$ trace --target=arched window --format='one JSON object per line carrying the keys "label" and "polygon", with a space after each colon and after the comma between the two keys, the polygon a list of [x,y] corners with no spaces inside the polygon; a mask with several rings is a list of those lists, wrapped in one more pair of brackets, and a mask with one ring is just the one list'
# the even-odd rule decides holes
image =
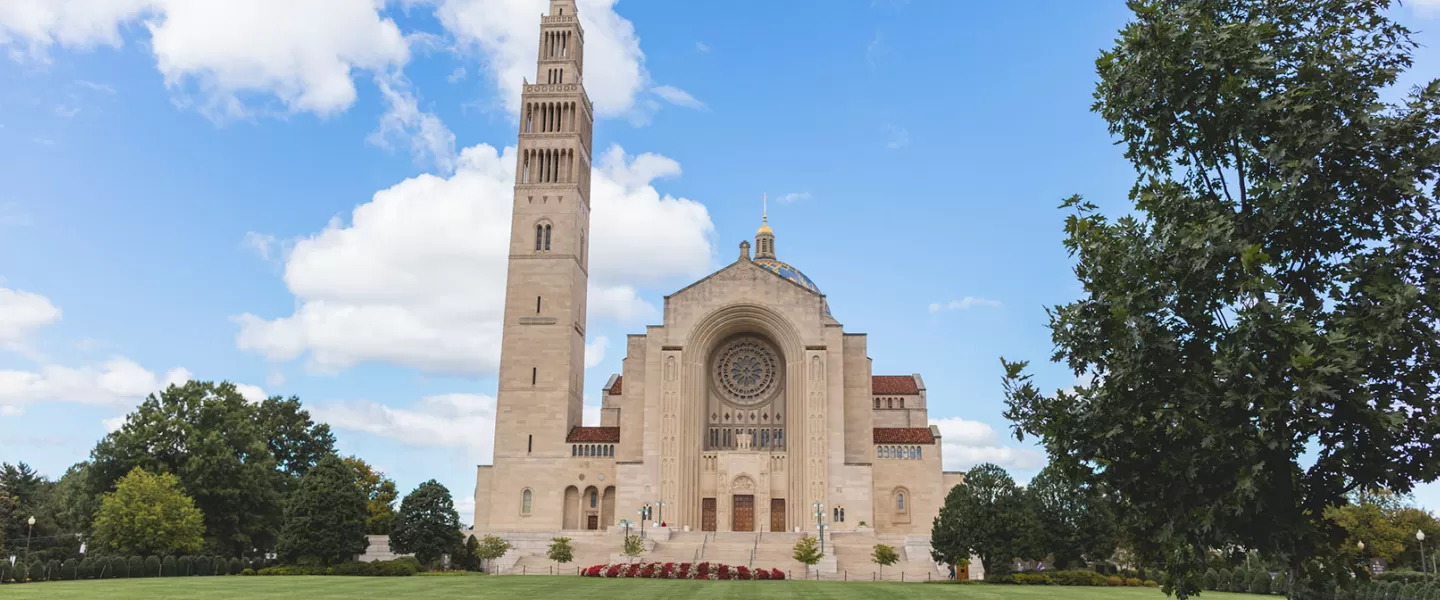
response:
{"label": "arched window", "polygon": [[840,517],[839,508],[837,507],[832,509],[832,522],[840,522]]}
{"label": "arched window", "polygon": [[598,508],[598,492],[593,490],[592,491],[590,497],[590,508]]}
{"label": "arched window", "polygon": [[883,458],[883,447],[877,447],[877,458]]}
{"label": "arched window", "polygon": [[535,251],[540,251],[544,248],[542,244],[543,240],[544,226],[542,225],[537,225],[536,228],[535,247]]}
{"label": "arched window", "polygon": [[845,510],[842,506],[839,510],[839,521],[843,523],[844,521],[845,523]]}
{"label": "arched window", "polygon": [[544,227],[544,251],[551,251],[551,226],[547,224]]}
{"label": "arched window", "polygon": [[887,408],[894,408],[894,399],[892,398],[888,398],[887,401]]}
{"label": "arched window", "polygon": [[896,496],[896,507],[897,511],[901,512],[905,511],[905,492],[899,492]]}
{"label": "arched window", "polygon": [[916,450],[916,458],[918,459],[922,458],[923,447],[917,447]]}
{"label": "arched window", "polygon": [[875,398],[874,401],[874,406],[875,410],[880,408],[880,404],[881,402],[879,398]]}
{"label": "arched window", "polygon": [[527,488],[522,491],[522,514],[530,514],[532,506],[532,491]]}
{"label": "arched window", "polygon": [[899,398],[898,400],[899,404],[899,408],[904,409],[905,407],[905,399],[903,398]]}

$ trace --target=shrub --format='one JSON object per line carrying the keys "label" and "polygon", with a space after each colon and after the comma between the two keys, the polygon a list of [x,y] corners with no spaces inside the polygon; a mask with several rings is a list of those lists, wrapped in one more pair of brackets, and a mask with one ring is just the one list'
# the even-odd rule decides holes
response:
{"label": "shrub", "polygon": [[1159,583],[1154,580],[1144,580],[1142,584],[1145,587],[1158,587]]}
{"label": "shrub", "polygon": [[213,566],[211,557],[207,555],[199,555],[193,560],[192,567],[192,574],[199,576],[207,576],[213,574]]}
{"label": "shrub", "polygon": [[16,583],[26,583],[28,576],[28,567],[22,562],[17,562],[13,568],[11,576],[12,580]]}
{"label": "shrub", "polygon": [[162,562],[160,558],[154,555],[147,557],[144,561],[144,572],[147,577],[160,577],[162,574]]}
{"label": "shrub", "polygon": [[190,576],[194,574],[194,559],[190,556],[180,556],[176,561],[176,567],[175,576]]}
{"label": "shrub", "polygon": [[76,580],[78,577],[78,571],[79,561],[72,557],[65,560],[61,567],[60,574],[61,572],[60,578],[64,580]]}
{"label": "shrub", "polygon": [[1206,571],[1202,577],[1202,588],[1206,590],[1213,591],[1217,589],[1218,575],[1215,569],[1211,568]]}
{"label": "shrub", "polygon": [[239,558],[231,558],[228,562],[228,573],[232,575],[237,575],[245,568]]}
{"label": "shrub", "polygon": [[1130,577],[1125,579],[1125,585],[1132,587],[1139,587],[1144,585],[1144,580],[1136,577]]}
{"label": "shrub", "polygon": [[1123,578],[1118,576],[1107,576],[1106,579],[1106,586],[1124,586],[1125,582]]}
{"label": "shrub", "polygon": [[0,584],[10,583],[11,572],[12,568],[8,561],[9,560],[0,560]]}
{"label": "shrub", "polygon": [[144,577],[147,575],[145,571],[145,561],[141,556],[132,556],[128,558],[129,577],[134,578]]}
{"label": "shrub", "polygon": [[85,557],[79,561],[77,567],[76,578],[82,580],[91,578],[95,576],[92,571],[94,562],[91,558]]}
{"label": "shrub", "polygon": [[110,569],[112,569],[116,578],[129,578],[131,575],[128,561],[122,557],[116,556],[110,558]]}
{"label": "shrub", "polygon": [[240,575],[245,576],[253,576],[257,574],[254,569],[247,567],[241,571]]}
{"label": "shrub", "polygon": [[61,564],[58,560],[52,558],[45,563],[46,579],[50,581],[61,580],[61,575],[60,568]]}

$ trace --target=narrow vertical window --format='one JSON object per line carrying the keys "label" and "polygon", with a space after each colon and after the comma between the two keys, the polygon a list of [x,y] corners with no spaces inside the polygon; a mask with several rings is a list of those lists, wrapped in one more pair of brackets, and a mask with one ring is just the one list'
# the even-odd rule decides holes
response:
{"label": "narrow vertical window", "polygon": [[532,503],[532,493],[530,489],[525,489],[522,494],[522,514],[530,514]]}
{"label": "narrow vertical window", "polygon": [[538,371],[538,367],[532,367],[532,385],[535,385],[537,383]]}
{"label": "narrow vertical window", "polygon": [[536,225],[535,250],[537,252],[542,250],[543,232],[543,225]]}
{"label": "narrow vertical window", "polygon": [[546,225],[544,229],[544,251],[551,251],[551,225]]}
{"label": "narrow vertical window", "polygon": [[904,492],[897,494],[897,509],[903,511],[905,510],[905,497]]}
{"label": "narrow vertical window", "polygon": [[590,497],[590,506],[592,509],[598,507],[598,492],[592,490]]}
{"label": "narrow vertical window", "polygon": [[905,407],[905,399],[900,397],[899,402],[899,408],[904,409]]}

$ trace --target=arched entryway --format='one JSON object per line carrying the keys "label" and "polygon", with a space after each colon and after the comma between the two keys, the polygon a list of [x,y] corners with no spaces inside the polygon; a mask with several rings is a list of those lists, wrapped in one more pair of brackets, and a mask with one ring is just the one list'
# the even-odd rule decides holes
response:
{"label": "arched entryway", "polygon": [[563,529],[572,530],[579,529],[579,524],[580,492],[576,486],[570,486],[565,489],[564,497],[563,518],[562,525]]}
{"label": "arched entryway", "polygon": [[585,488],[581,498],[582,506],[581,513],[583,516],[581,529],[588,530],[598,530],[600,527],[600,511],[601,503],[599,490],[593,486]]}
{"label": "arched entryway", "polygon": [[613,485],[605,488],[601,501],[600,523],[601,528],[607,528],[615,524],[615,511],[616,489]]}

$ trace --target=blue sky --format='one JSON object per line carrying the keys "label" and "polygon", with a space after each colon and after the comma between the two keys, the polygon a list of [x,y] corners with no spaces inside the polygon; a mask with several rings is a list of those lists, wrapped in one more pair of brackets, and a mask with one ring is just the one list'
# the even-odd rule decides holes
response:
{"label": "blue sky", "polygon": [[[53,477],[78,460],[145,394],[175,379],[234,380],[252,394],[295,395],[336,429],[340,449],[379,465],[406,490],[431,477],[449,485],[467,516],[475,463],[489,463],[501,299],[520,77],[532,77],[541,0],[339,0],[196,3],[173,0],[98,0],[77,11],[78,0],[17,0],[0,12],[0,255],[0,461],[25,460]],[[868,333],[875,374],[923,374],[932,415],[945,432],[948,469],[991,459],[1025,480],[1044,463],[1037,448],[1014,441],[1004,418],[998,357],[1031,359],[1040,385],[1068,387],[1075,377],[1053,364],[1044,308],[1079,296],[1061,240],[1060,199],[1077,192],[1111,211],[1121,211],[1134,176],[1091,107],[1095,58],[1128,18],[1122,2],[660,2],[580,0],[587,40],[585,84],[597,109],[587,396],[594,407],[607,376],[619,370],[624,337],[656,322],[663,296],[728,263],[757,226],[765,192],[779,256],[816,280],[846,331]],[[1423,5],[1394,11],[1434,47],[1436,18]],[[1440,56],[1425,48],[1407,85],[1440,73]],[[1435,507],[1440,493],[1427,486],[1418,499]]]}

